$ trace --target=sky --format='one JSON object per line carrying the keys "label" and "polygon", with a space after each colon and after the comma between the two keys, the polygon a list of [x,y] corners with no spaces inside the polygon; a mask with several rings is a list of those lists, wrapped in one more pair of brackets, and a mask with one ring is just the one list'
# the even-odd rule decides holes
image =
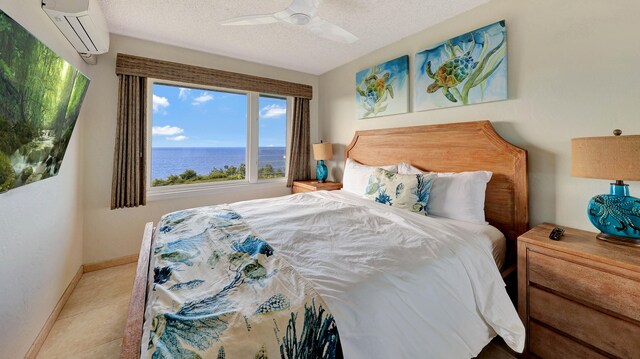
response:
{"label": "sky", "polygon": [[[152,147],[246,147],[247,135],[247,95],[198,89],[192,89],[160,84],[153,85]],[[259,147],[284,147],[286,142],[286,99],[281,98],[260,97],[259,102],[260,113],[259,142]]]}

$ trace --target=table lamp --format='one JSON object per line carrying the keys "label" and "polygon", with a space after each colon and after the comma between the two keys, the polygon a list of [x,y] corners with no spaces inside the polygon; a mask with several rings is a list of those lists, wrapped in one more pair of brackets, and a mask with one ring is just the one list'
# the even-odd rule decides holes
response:
{"label": "table lamp", "polygon": [[313,144],[313,148],[314,158],[317,162],[316,173],[316,179],[320,182],[324,183],[328,176],[328,170],[324,162],[325,160],[329,160],[333,158],[332,143],[322,143],[322,141],[318,144]]}
{"label": "table lamp", "polygon": [[611,182],[609,194],[596,195],[589,201],[587,213],[591,223],[602,232],[596,236],[599,239],[620,244],[640,246],[640,199],[630,196],[629,187],[623,180],[640,180],[640,135],[622,136],[622,131],[617,129],[613,132],[614,136],[579,138],[572,139],[572,176],[578,177],[615,180],[615,184]]}

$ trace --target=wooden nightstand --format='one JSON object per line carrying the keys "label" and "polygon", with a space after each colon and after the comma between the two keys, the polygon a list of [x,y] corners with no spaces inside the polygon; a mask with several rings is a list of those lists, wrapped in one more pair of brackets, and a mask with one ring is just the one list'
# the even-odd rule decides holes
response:
{"label": "wooden nightstand", "polygon": [[315,180],[311,180],[307,181],[294,181],[292,189],[292,193],[296,193],[311,192],[325,190],[331,191],[332,190],[338,190],[342,188],[342,184],[337,182],[332,182],[328,181],[324,183],[321,183]]}
{"label": "wooden nightstand", "polygon": [[527,351],[531,357],[550,358],[603,358],[607,357],[640,358],[640,248],[628,247],[597,240],[594,233],[568,228],[560,241],[549,240],[548,236],[555,225],[543,223],[518,238],[518,311],[527,331]]}

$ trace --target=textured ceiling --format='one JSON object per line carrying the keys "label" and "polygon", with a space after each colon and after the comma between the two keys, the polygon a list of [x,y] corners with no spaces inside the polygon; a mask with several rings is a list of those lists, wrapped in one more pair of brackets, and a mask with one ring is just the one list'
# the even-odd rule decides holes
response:
{"label": "textured ceiling", "polygon": [[255,26],[220,26],[219,21],[237,16],[273,13],[289,7],[291,0],[99,0],[109,26],[110,32],[133,37],[299,71],[319,75],[357,58],[489,1],[483,0],[324,0],[317,11],[319,16],[344,28],[360,38],[354,44],[343,44],[317,37],[303,27],[284,23]]}

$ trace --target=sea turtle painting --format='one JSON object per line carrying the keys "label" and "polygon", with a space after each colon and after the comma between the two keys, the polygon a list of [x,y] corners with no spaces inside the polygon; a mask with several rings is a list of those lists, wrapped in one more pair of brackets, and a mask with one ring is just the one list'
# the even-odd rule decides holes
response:
{"label": "sea turtle painting", "polygon": [[390,72],[386,72],[380,76],[380,70],[377,66],[371,69],[371,74],[365,78],[363,87],[355,87],[358,93],[364,100],[366,104],[373,112],[377,104],[385,100],[387,92],[393,100],[394,94],[392,84],[393,79]]}
{"label": "sea turtle painting", "polygon": [[501,100],[507,99],[506,32],[506,25],[504,20],[495,23],[445,41],[433,47],[416,53],[415,64],[414,109],[418,111]]}
{"label": "sea turtle painting", "polygon": [[358,118],[372,117],[405,112],[408,112],[408,56],[401,57],[359,72],[356,76],[356,102],[358,105]]}
{"label": "sea turtle painting", "polygon": [[427,93],[433,93],[442,87],[442,91],[446,98],[453,102],[457,102],[457,100],[449,91],[449,89],[455,87],[466,79],[472,70],[476,68],[478,64],[472,57],[473,50],[475,46],[475,41],[469,50],[462,55],[453,57],[455,53],[453,46],[449,41],[449,45],[452,50],[450,59],[446,61],[437,69],[435,73],[431,71],[431,61],[428,61],[425,67],[426,74],[435,81],[427,87]]}

